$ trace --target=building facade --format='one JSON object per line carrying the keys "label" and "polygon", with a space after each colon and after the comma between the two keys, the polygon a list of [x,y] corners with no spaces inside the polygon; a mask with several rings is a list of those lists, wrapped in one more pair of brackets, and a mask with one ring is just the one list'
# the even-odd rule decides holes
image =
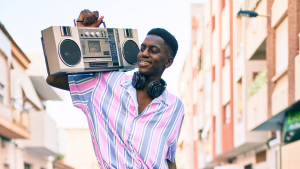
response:
{"label": "building facade", "polygon": [[[193,168],[213,168],[264,169],[268,168],[281,169],[295,169],[300,167],[299,161],[296,156],[300,143],[299,138],[300,120],[298,120],[300,109],[300,73],[299,66],[300,0],[211,0],[206,4],[201,4],[204,9],[202,14],[194,14],[197,5],[192,5],[192,14],[191,19],[192,35],[191,50],[186,59],[180,80],[179,94],[191,116],[188,120],[188,124],[184,124],[182,128],[189,126],[191,134],[183,139],[186,143],[188,139],[194,139],[190,145],[193,149],[189,159],[193,159]],[[239,10],[248,10],[257,12],[260,16],[251,18],[247,17],[237,17]]]}
{"label": "building facade", "polygon": [[50,100],[62,100],[61,94],[47,84],[46,83],[44,74],[47,69],[40,69],[36,66],[42,64],[33,58],[33,62],[21,49],[16,43],[2,24],[0,22],[0,139],[1,144],[0,149],[0,169],[51,169],[55,168],[60,169],[71,169],[71,167],[63,164],[59,167],[55,167],[56,161],[56,157],[64,156],[65,152],[60,148],[60,144],[64,142],[63,135],[58,134],[64,131],[57,130],[56,123],[46,112],[45,101]]}

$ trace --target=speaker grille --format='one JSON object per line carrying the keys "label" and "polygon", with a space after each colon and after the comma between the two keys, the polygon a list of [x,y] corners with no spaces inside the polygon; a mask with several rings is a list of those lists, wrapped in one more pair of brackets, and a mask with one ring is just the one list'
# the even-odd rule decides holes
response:
{"label": "speaker grille", "polygon": [[139,48],[137,44],[132,40],[129,40],[125,41],[125,42],[123,46],[123,51],[124,57],[127,62],[131,64],[135,64],[137,61],[137,56],[139,52]]}
{"label": "speaker grille", "polygon": [[79,63],[81,59],[81,55],[80,50],[77,44],[72,40],[68,39],[65,39],[61,42],[60,47],[60,55],[63,62],[68,66],[75,66]]}

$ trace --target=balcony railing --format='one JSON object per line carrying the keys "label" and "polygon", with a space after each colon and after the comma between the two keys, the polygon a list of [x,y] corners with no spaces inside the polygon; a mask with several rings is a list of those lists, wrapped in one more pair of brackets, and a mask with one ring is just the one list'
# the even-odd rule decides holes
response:
{"label": "balcony railing", "polygon": [[14,123],[26,129],[28,129],[30,123],[29,118],[29,114],[28,112],[20,102],[15,99],[12,98],[11,100],[11,104],[13,108],[12,111],[12,118]]}

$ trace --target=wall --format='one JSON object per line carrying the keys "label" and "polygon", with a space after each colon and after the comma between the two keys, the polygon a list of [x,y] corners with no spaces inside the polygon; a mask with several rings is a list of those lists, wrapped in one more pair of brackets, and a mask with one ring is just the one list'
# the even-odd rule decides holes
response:
{"label": "wall", "polygon": [[282,169],[299,169],[300,163],[299,156],[300,158],[300,140],[295,142],[282,146]]}
{"label": "wall", "polygon": [[66,129],[67,135],[67,142],[68,140],[67,147],[67,153],[64,159],[64,163],[75,168],[76,169],[99,169],[98,163],[95,156],[90,134],[89,129]]}

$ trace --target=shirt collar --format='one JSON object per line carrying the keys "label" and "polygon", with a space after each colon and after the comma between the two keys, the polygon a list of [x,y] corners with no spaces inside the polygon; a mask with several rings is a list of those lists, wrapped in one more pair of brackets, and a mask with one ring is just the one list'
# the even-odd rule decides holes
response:
{"label": "shirt collar", "polygon": [[[121,81],[121,86],[122,86],[134,94],[135,99],[137,100],[136,95],[136,90],[132,85],[132,78],[129,78],[129,79],[122,82]],[[168,105],[168,94],[169,94],[167,90],[166,88],[165,91],[162,93],[163,94],[153,100],[152,103],[159,103],[161,100],[164,104]]]}

